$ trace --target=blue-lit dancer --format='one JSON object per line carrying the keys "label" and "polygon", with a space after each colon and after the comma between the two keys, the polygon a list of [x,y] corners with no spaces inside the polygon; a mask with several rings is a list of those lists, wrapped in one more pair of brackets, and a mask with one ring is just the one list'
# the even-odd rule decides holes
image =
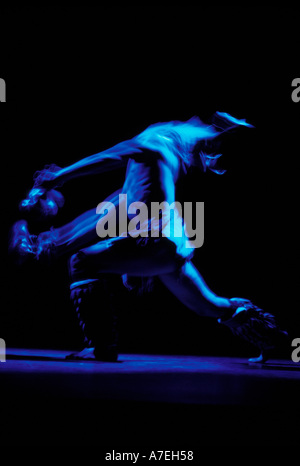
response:
{"label": "blue-lit dancer", "polygon": [[[99,227],[99,215],[93,210],[82,215],[66,226],[42,233],[37,238],[30,235],[26,221],[17,222],[13,229],[11,248],[23,257],[33,255],[38,259],[47,254],[70,254],[69,269],[71,284],[71,295],[86,335],[87,347],[75,356],[84,359],[91,358],[104,359],[103,350],[97,350],[97,328],[88,317],[92,305],[91,297],[97,290],[102,277],[111,274],[122,276],[126,286],[130,287],[131,277],[158,277],[171,292],[186,306],[200,315],[215,318],[238,335],[257,346],[261,352],[260,356],[250,360],[254,362],[263,362],[267,360],[271,350],[282,344],[288,335],[279,328],[273,315],[264,312],[246,298],[227,298],[216,295],[207,285],[192,261],[194,251],[185,234],[166,236],[162,235],[163,219],[157,219],[156,226],[160,234],[159,238],[153,236],[153,225],[150,220],[143,229],[148,229],[148,237],[135,238],[128,234],[120,234],[114,238],[100,240],[95,229]],[[53,166],[46,168],[37,174],[34,187],[29,196],[22,204],[23,209],[39,208],[42,215],[55,214],[64,201],[62,195],[55,189],[72,179],[105,172],[123,167],[126,173],[123,188],[108,198],[112,209],[111,215],[115,215],[119,207],[119,194],[126,194],[128,203],[141,202],[150,208],[152,202],[166,202],[170,205],[176,201],[176,183],[186,174],[189,167],[199,168],[203,172],[210,170],[218,174],[225,173],[215,166],[220,155],[212,149],[209,153],[205,148],[209,145],[213,148],[223,133],[239,126],[252,127],[244,120],[239,120],[226,113],[217,112],[213,117],[211,124],[205,124],[195,117],[185,122],[176,121],[151,125],[142,133],[107,150],[85,158],[74,164],[62,169]],[[103,217],[103,222],[108,222],[109,213]],[[116,359],[114,351],[107,359]]]}

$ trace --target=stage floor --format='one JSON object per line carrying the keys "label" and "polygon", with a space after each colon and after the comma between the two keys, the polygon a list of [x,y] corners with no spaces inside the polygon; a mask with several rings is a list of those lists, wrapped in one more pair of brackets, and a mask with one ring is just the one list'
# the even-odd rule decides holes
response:
{"label": "stage floor", "polygon": [[[5,412],[7,441],[17,443],[62,444],[66,438],[71,442],[76,432],[82,432],[81,437],[83,444],[96,444],[99,440],[99,431],[103,442],[110,442],[111,446],[120,446],[122,442],[137,446],[165,441],[189,442],[202,441],[206,444],[235,443],[239,436],[239,442],[248,442],[251,433],[256,437],[264,434],[263,444],[282,443],[288,425],[290,433],[284,441],[293,442],[292,422],[299,417],[300,365],[287,360],[272,360],[262,365],[249,365],[246,359],[219,357],[121,354],[118,363],[84,362],[65,361],[66,351],[27,349],[7,349],[7,362],[0,364],[1,398]],[[221,440],[214,432],[217,424],[222,431]],[[92,422],[98,427],[91,428]],[[195,432],[195,422],[199,428]]]}

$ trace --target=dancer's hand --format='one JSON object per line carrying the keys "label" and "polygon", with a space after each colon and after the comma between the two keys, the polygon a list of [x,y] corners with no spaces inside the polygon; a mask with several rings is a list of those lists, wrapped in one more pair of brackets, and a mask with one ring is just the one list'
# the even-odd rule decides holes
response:
{"label": "dancer's hand", "polygon": [[61,170],[60,167],[57,166],[53,164],[49,166],[46,166],[43,170],[39,171],[34,174],[34,188],[40,188],[44,189],[48,191],[58,186],[59,184],[57,181],[57,172]]}
{"label": "dancer's hand", "polygon": [[19,207],[21,211],[27,211],[36,212],[40,218],[48,217],[52,217],[57,214],[59,209],[63,207],[64,203],[64,198],[62,194],[58,191],[53,189],[48,191],[43,188],[33,188],[29,193],[26,199],[25,199],[20,203]]}
{"label": "dancer's hand", "polygon": [[20,203],[19,207],[21,211],[35,211],[41,218],[46,217],[52,217],[56,215],[58,211],[64,204],[64,198],[62,194],[54,188],[60,184],[57,181],[57,174],[60,169],[57,165],[50,165],[52,166],[47,166],[42,170],[35,173],[34,178],[34,186],[29,193],[26,199],[25,199]]}

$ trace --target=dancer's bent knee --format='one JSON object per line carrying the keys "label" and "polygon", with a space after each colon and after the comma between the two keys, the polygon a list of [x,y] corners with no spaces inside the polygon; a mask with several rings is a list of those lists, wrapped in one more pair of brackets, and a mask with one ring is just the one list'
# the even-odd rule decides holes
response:
{"label": "dancer's bent knee", "polygon": [[86,272],[88,271],[87,262],[87,258],[86,254],[82,251],[80,251],[70,257],[69,262],[69,275],[71,283],[77,282],[84,281],[91,278],[96,278],[96,275],[95,277],[91,277],[91,273]]}

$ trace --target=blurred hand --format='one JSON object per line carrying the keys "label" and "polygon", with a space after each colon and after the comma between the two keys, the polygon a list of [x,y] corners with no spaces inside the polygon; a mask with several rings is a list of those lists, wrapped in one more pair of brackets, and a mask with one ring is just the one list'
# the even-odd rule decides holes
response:
{"label": "blurred hand", "polygon": [[37,171],[34,175],[34,188],[42,188],[46,190],[50,190],[56,187],[57,185],[56,178],[56,174],[60,169],[61,171],[60,167],[57,166],[53,164],[49,166],[46,166],[43,170],[39,171]]}

